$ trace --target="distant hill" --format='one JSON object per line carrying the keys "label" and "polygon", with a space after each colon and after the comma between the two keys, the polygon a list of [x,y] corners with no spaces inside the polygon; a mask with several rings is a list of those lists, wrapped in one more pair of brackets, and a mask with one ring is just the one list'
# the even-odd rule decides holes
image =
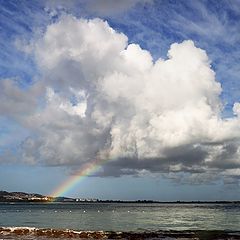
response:
{"label": "distant hill", "polygon": [[47,196],[35,193],[16,192],[14,192],[0,191],[0,202],[53,202],[51,201],[64,202],[69,201],[69,202],[74,201],[76,200],[72,198],[68,198],[62,197],[54,198],[50,196]]}

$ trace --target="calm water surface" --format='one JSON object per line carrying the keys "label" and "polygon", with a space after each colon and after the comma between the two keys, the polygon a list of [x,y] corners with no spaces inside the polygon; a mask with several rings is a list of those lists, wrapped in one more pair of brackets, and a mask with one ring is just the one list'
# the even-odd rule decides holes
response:
{"label": "calm water surface", "polygon": [[0,226],[5,227],[22,227],[55,228],[81,230],[127,231],[160,230],[186,230],[190,229],[213,230],[240,230],[240,204],[152,204],[108,203],[110,204],[102,203],[52,203],[50,204],[0,204]]}

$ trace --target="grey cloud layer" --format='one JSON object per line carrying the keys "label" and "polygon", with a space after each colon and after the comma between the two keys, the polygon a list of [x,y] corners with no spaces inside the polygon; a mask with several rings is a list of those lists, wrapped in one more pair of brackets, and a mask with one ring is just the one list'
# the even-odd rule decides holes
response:
{"label": "grey cloud layer", "polygon": [[[240,134],[239,121],[239,103],[234,104],[234,111],[236,117],[229,119],[221,119],[222,104],[219,96],[222,90],[220,85],[216,80],[207,55],[205,51],[196,47],[191,40],[172,44],[168,52],[168,60],[159,59],[154,63],[151,54],[136,44],[128,44],[127,36],[114,30],[105,22],[99,19],[87,20],[75,18],[71,16],[65,16],[58,22],[49,26],[43,36],[31,44],[31,48],[42,75],[41,86],[45,87],[44,99],[35,111],[23,116],[20,120],[34,133],[34,137],[30,137],[22,144],[24,161],[32,163],[36,162],[49,165],[80,165],[97,157],[111,159],[98,174],[103,175],[114,175],[131,174],[140,175],[144,173],[176,173],[183,172],[190,173],[194,176],[205,175],[213,172],[235,178],[240,169],[239,146],[238,142]],[[14,92],[21,97],[21,89]],[[9,97],[7,89],[2,96]],[[23,96],[19,103],[26,104]],[[29,89],[30,96],[35,92]]]}

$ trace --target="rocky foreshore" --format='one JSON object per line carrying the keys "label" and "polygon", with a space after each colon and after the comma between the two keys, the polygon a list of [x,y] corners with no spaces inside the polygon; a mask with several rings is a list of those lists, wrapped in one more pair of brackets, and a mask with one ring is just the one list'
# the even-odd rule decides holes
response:
{"label": "rocky foreshore", "polygon": [[26,239],[22,237],[25,236],[27,240],[29,236],[33,237],[30,239],[51,239],[49,238],[58,239],[67,239],[65,238],[74,239],[120,239],[133,240],[152,239],[172,240],[176,239],[187,240],[236,240],[240,240],[240,232],[214,231],[196,230],[198,231],[156,231],[152,232],[148,231],[142,232],[127,232],[95,231],[81,231],[67,230],[47,229],[43,229],[22,227],[18,227],[8,228],[2,227],[0,230],[0,239]]}

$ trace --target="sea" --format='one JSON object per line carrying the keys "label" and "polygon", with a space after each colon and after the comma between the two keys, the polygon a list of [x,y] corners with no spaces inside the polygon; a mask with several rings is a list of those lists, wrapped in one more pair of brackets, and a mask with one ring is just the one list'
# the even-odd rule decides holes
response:
{"label": "sea", "polygon": [[[201,203],[197,204],[183,203],[97,203],[0,203],[0,239],[35,239],[39,240],[46,239],[67,239],[69,238],[76,239],[159,239],[240,239],[240,204],[234,203],[214,204],[216,203]],[[222,236],[222,238],[217,238],[217,236]],[[227,238],[228,234],[231,237]]]}

